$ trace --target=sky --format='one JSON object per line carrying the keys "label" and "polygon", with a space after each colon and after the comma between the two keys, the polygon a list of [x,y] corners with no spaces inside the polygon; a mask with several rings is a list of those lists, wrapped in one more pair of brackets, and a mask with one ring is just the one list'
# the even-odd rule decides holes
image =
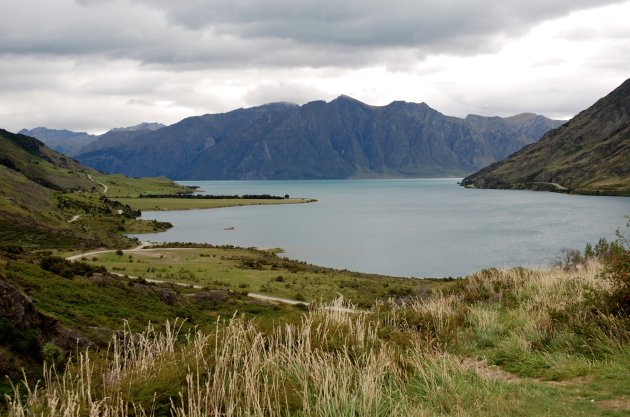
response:
{"label": "sky", "polygon": [[12,131],[41,126],[94,133],[145,122],[174,123],[186,117],[281,101],[303,104],[315,100],[331,100],[343,93],[372,105],[385,105],[395,100],[422,102],[447,115],[462,117],[471,114],[500,117],[529,112],[566,120],[595,102],[630,77],[630,1],[591,0],[177,0],[0,0],[0,127]]}

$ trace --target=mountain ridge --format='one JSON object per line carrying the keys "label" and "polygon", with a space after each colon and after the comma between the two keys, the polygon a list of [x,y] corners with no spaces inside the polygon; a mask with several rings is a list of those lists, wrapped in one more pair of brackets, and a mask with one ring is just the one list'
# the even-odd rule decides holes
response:
{"label": "mountain ridge", "polygon": [[318,179],[380,177],[463,176],[493,162],[538,139],[546,131],[564,123],[539,116],[521,116],[524,121],[470,116],[465,119],[445,115],[425,104],[396,101],[384,106],[372,106],[343,95],[331,101],[313,101],[300,106],[290,103],[274,103],[222,113],[188,117],[170,126],[111,143],[101,140],[95,142],[75,157],[83,163],[105,172],[117,172],[133,176],[166,176],[173,179]]}

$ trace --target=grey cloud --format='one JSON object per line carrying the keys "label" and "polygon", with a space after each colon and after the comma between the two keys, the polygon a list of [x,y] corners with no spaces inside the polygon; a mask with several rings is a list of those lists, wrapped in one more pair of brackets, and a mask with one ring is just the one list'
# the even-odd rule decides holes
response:
{"label": "grey cloud", "polygon": [[261,85],[251,90],[245,95],[244,99],[248,105],[253,106],[273,102],[285,102],[301,104],[311,101],[329,98],[327,93],[315,87],[289,82],[277,82],[277,83]]}
{"label": "grey cloud", "polygon": [[39,54],[69,56],[96,55],[119,59],[133,59],[144,63],[185,68],[198,68],[208,65],[227,68],[249,65],[274,67],[325,66],[352,67],[367,65],[398,65],[399,51],[407,49],[420,58],[429,53],[474,54],[498,48],[497,35],[516,34],[543,20],[586,7],[601,6],[614,0],[550,0],[546,1],[464,0],[344,0],[297,1],[293,0],[202,0],[177,2],[169,0],[83,0],[76,3],[66,0],[51,2],[47,0],[23,0],[3,7],[4,23],[0,28],[0,54]]}
{"label": "grey cloud", "polygon": [[453,49],[460,54],[471,45],[463,40],[471,37],[484,38],[497,33],[513,33],[524,30],[541,21],[563,15],[575,10],[591,7],[597,7],[616,2],[612,0],[550,0],[546,1],[462,0],[350,0],[343,1],[335,0],[300,1],[290,0],[243,0],[236,2],[232,0],[201,0],[193,2],[173,2],[169,0],[135,0],[151,7],[159,7],[172,22],[193,29],[212,27],[222,32],[246,38],[263,38],[286,39],[302,44],[341,45],[352,47],[408,47],[429,50]]}

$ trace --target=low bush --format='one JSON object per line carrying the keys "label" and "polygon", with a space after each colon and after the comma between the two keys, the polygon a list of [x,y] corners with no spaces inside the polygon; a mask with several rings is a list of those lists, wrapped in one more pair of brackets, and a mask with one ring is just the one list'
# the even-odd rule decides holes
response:
{"label": "low bush", "polygon": [[45,270],[66,278],[71,278],[77,275],[89,277],[96,273],[107,273],[106,269],[102,266],[94,266],[84,262],[76,261],[78,262],[72,262],[59,256],[45,256],[40,262],[40,267]]}

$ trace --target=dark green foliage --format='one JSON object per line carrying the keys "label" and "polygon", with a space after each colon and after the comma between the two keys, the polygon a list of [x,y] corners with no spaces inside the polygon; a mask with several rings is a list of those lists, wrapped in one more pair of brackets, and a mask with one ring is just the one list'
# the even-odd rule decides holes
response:
{"label": "dark green foliage", "polygon": [[[613,305],[616,307],[617,311],[623,314],[630,315],[630,243],[626,237],[617,229],[617,240],[611,243],[608,254],[605,261],[605,275],[614,282],[614,290],[612,296]],[[626,226],[630,229],[630,217],[627,217],[628,221]]]}
{"label": "dark green foliage", "polygon": [[24,253],[24,248],[20,245],[6,242],[4,243],[0,243],[0,252],[10,256],[19,255]]}
{"label": "dark green foliage", "polygon": [[10,159],[4,157],[0,157],[0,165],[3,165],[10,169],[15,170],[17,170],[17,168],[13,161]]}
{"label": "dark green foliage", "polygon": [[0,317],[0,345],[6,346],[15,353],[22,354],[40,360],[42,356],[41,347],[37,330],[31,328],[25,329],[16,328],[14,323],[3,317]]}
{"label": "dark green foliage", "polygon": [[42,351],[43,355],[45,361],[48,366],[54,365],[57,370],[62,370],[65,364],[66,356],[65,352],[58,346],[52,343],[46,343],[43,347]]}
{"label": "dark green foliage", "polygon": [[71,278],[77,275],[89,277],[96,273],[105,273],[107,272],[105,268],[101,266],[93,266],[87,263],[78,261],[72,262],[57,256],[47,256],[40,261],[41,268],[45,270],[66,278]]}
{"label": "dark green foliage", "polygon": [[595,257],[595,253],[590,243],[587,243],[584,250],[584,258],[591,258]]}

